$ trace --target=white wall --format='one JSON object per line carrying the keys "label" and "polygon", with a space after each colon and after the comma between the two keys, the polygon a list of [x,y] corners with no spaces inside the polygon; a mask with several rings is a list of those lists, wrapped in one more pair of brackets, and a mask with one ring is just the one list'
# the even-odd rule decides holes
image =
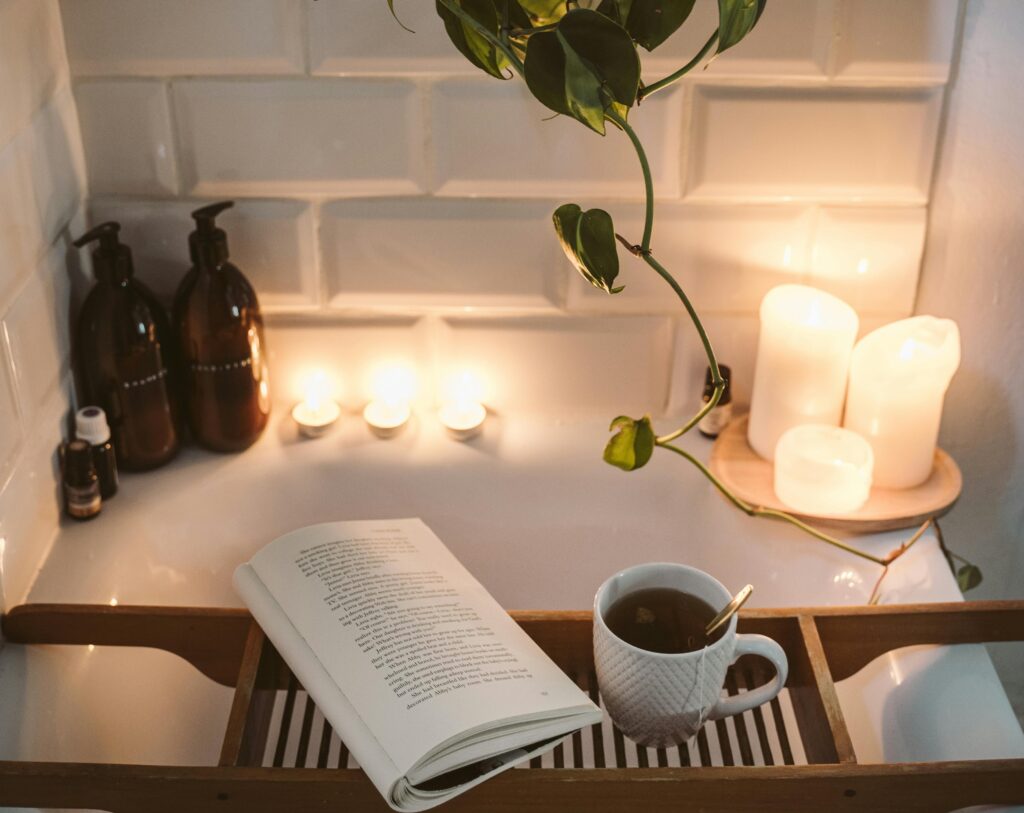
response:
{"label": "white wall", "polygon": [[69,236],[84,229],[84,165],[57,0],[0,0],[0,609],[22,601],[57,529],[60,506],[56,481],[55,450],[62,438],[71,392],[69,377],[69,307],[78,267]]}
{"label": "white wall", "polygon": [[[366,397],[367,369],[386,353],[377,347],[381,317],[387,317],[387,355],[417,364],[428,401],[435,371],[457,364],[476,366],[489,382],[487,401],[497,409],[571,409],[612,415],[624,410],[682,410],[695,401],[703,372],[698,343],[666,286],[642,264],[623,257],[626,292],[614,298],[592,290],[570,271],[554,240],[549,213],[565,200],[609,208],[622,231],[638,236],[642,188],[635,158],[620,132],[601,139],[569,119],[553,119],[514,82],[488,79],[454,52],[427,0],[398,0],[396,8],[415,36],[397,27],[382,0],[64,0],[61,5],[89,169],[92,220],[119,218],[134,247],[141,276],[168,298],[187,267],[188,212],[198,198],[237,196],[241,204],[225,222],[238,263],[251,275],[274,322],[268,340],[278,397],[296,397],[302,370],[314,361],[330,365],[352,406]],[[765,290],[782,280],[806,280],[841,293],[863,312],[868,326],[910,314],[916,290],[937,132],[954,38],[956,4],[950,0],[787,0],[773,4],[750,39],[670,91],[651,97],[632,117],[651,154],[660,205],[653,248],[691,292],[727,362],[735,366],[739,401],[749,390],[758,303]],[[651,78],[673,70],[692,56],[715,27],[716,2],[700,0],[690,22],[646,63]],[[625,382],[607,373],[628,370]]]}
{"label": "white wall", "polygon": [[[960,61],[952,88],[933,195],[926,252],[916,310],[956,319],[962,334],[963,362],[948,392],[940,443],[952,453],[964,471],[964,492],[960,503],[942,524],[950,545],[974,559],[985,572],[985,581],[972,598],[1024,598],[1024,299],[1024,55],[1020,48],[1020,35],[1024,28],[1024,4],[1013,0],[971,0],[966,8]],[[998,652],[997,663],[1024,719],[1024,646]]]}

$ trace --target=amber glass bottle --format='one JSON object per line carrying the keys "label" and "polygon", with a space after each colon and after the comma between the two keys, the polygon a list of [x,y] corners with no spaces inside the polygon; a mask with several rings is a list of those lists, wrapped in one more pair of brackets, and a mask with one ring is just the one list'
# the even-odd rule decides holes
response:
{"label": "amber glass bottle", "polygon": [[175,296],[174,319],[179,339],[179,351],[185,379],[185,400],[190,429],[198,443],[212,450],[226,452],[244,450],[258,438],[267,424],[270,406],[263,325],[256,293],[241,271],[230,262],[226,233],[215,225],[215,217],[234,203],[222,202],[197,209],[192,213],[197,228],[190,234],[189,245],[193,266],[182,281]]}
{"label": "amber glass bottle", "polygon": [[167,316],[153,294],[133,276],[133,265],[130,249],[118,241],[119,223],[107,222],[97,226],[74,242],[79,248],[96,239],[100,243],[92,255],[97,283],[83,303],[77,326],[75,352],[82,392],[80,402],[99,406],[106,412],[119,468],[126,470],[145,470],[167,463],[176,453],[179,446],[173,355],[174,348]]}

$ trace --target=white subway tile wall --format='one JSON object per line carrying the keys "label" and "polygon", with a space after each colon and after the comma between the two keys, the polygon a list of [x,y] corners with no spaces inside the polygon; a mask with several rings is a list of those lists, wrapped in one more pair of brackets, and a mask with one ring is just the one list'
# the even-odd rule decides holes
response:
{"label": "white subway tile wall", "polygon": [[78,76],[99,75],[150,76],[204,74],[302,74],[305,70],[302,0],[175,0],[171,2],[139,2],[135,0],[73,0],[61,4],[72,72]]}
{"label": "white subway tile wall", "polygon": [[[218,222],[229,234],[230,260],[245,269],[247,276],[257,290],[261,308],[267,312],[308,310],[317,308],[319,300],[318,266],[315,248],[313,203],[292,200],[240,199],[235,206],[218,217]],[[121,239],[132,248],[136,276],[169,306],[179,283],[189,268],[188,235],[196,227],[189,213],[211,200],[185,199],[169,202],[146,199],[95,197],[89,203],[90,221],[96,223],[113,220],[122,224]]]}
{"label": "white subway tile wall", "polygon": [[127,80],[112,82],[86,82],[77,84],[75,93],[89,173],[89,189],[91,194],[176,194],[179,186],[167,86],[162,83]]}
{"label": "white subway tile wall", "polygon": [[84,228],[85,166],[57,0],[1,0],[0,5],[0,279],[0,611],[24,599],[57,531],[59,511],[55,450],[62,439],[71,402],[69,370],[70,297],[81,276],[70,238]]}
{"label": "white subway tile wall", "polygon": [[[625,136],[612,128],[604,139],[534,102],[518,79],[497,82],[474,69],[450,47],[430,2],[396,2],[404,31],[382,2],[192,0],[169,7],[160,0],[61,0],[89,164],[91,220],[121,219],[142,277],[169,299],[186,264],[187,211],[204,199],[235,196],[240,204],[225,220],[235,258],[254,280],[271,318],[270,346],[279,397],[296,398],[311,357],[335,369],[356,402],[366,387],[354,384],[388,347],[411,336],[426,393],[453,364],[484,365],[502,377],[492,395],[504,408],[673,411],[689,404],[699,391],[703,360],[693,331],[663,280],[622,250],[622,293],[611,298],[581,281],[560,253],[550,223],[550,211],[566,200],[609,209],[626,239],[639,242],[643,211],[639,166]],[[742,402],[752,367],[759,300],[777,282],[806,281],[840,293],[871,318],[896,319],[911,313],[922,249],[937,131],[956,30],[956,4],[947,0],[909,0],[881,15],[879,0],[789,0],[772,4],[750,39],[647,100],[631,115],[650,155],[658,199],[653,248],[709,318],[712,340],[736,370],[737,399]],[[690,22],[644,62],[648,80],[690,60],[717,25],[715,0],[698,0]],[[622,387],[608,384],[607,363],[628,357],[631,378]]]}
{"label": "white subway tile wall", "polygon": [[407,307],[412,303],[445,307],[473,307],[478,306],[555,308],[558,297],[558,282],[562,269],[560,246],[550,237],[551,205],[530,201],[500,200],[433,199],[423,198],[362,199],[336,201],[324,207],[321,217],[321,246],[330,307]]}
{"label": "white subway tile wall", "polygon": [[174,92],[185,190],[204,195],[293,195],[302,196],[414,194],[423,191],[422,106],[414,81],[375,79],[341,81],[325,79],[254,81],[245,82],[195,80],[175,83]]}

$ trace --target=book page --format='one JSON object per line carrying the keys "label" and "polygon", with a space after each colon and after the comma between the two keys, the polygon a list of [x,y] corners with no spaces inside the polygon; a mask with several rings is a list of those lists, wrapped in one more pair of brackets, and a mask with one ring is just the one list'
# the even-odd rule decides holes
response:
{"label": "book page", "polygon": [[280,538],[252,558],[252,567],[403,774],[426,753],[447,740],[499,720],[522,716],[536,717],[589,707],[587,697],[555,666],[419,519],[333,523],[309,527]]}

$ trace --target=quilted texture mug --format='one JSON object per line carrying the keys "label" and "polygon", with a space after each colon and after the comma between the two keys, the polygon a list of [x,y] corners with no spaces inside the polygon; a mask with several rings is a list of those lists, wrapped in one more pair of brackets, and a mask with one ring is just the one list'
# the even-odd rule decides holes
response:
{"label": "quilted texture mug", "polygon": [[[758,706],[773,699],[783,688],[788,672],[787,657],[779,644],[764,635],[737,634],[737,616],[731,617],[725,634],[704,649],[682,653],[658,653],[638,648],[611,633],[604,616],[617,600],[634,592],[652,588],[671,588],[699,597],[717,612],[731,600],[731,593],[707,572],[675,563],[649,563],[628,568],[610,577],[600,588],[595,596],[593,630],[595,663],[599,686],[608,712],[621,731],[640,745],[651,747],[675,746],[695,735],[706,720],[726,717]],[[763,656],[773,664],[777,673],[770,683],[728,698],[720,697],[727,669],[738,657],[748,654]]]}

